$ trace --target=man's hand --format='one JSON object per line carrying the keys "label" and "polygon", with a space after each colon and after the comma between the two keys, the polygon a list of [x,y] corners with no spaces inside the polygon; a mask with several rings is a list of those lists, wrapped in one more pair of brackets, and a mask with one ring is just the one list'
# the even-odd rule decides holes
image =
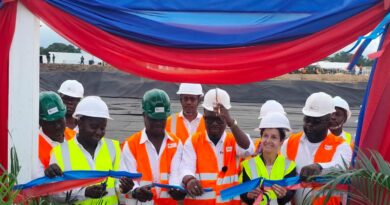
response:
{"label": "man's hand", "polygon": [[44,172],[45,176],[50,177],[48,178],[53,178],[57,176],[62,176],[63,174],[63,173],[60,167],[56,164],[52,164],[47,168],[46,168]]}
{"label": "man's hand", "polygon": [[281,198],[285,197],[287,193],[287,189],[276,184],[273,184],[275,185],[271,185],[273,186],[271,187],[273,191],[274,191],[277,196],[277,198]]}
{"label": "man's hand", "polygon": [[119,179],[120,183],[119,187],[121,191],[121,193],[125,194],[127,193],[133,188],[134,184],[133,180],[129,178],[125,177],[123,177]]}
{"label": "man's hand", "polygon": [[153,199],[153,193],[151,191],[151,187],[147,185],[145,186],[139,187],[134,190],[133,189],[132,197],[136,199],[141,202],[144,202],[149,201]]}
{"label": "man's hand", "polygon": [[222,105],[224,104],[219,103],[215,106],[217,107],[214,107],[214,111],[221,117],[222,117],[227,124],[229,128],[230,127],[233,126],[235,121],[231,117],[228,110]]}
{"label": "man's hand", "polygon": [[255,200],[262,192],[262,191],[258,186],[256,189],[252,190],[252,191],[247,193],[248,200],[249,199]]}
{"label": "man's hand", "polygon": [[170,189],[168,192],[169,195],[175,200],[183,200],[185,198],[186,194],[186,192],[182,190],[178,189]]}
{"label": "man's hand", "polygon": [[85,197],[92,198],[96,198],[94,199],[100,198],[104,196],[108,193],[105,188],[101,183],[100,185],[96,185],[90,186],[85,189]]}
{"label": "man's hand", "polygon": [[201,185],[199,181],[195,178],[194,177],[189,180],[188,181],[186,185],[186,189],[189,195],[193,197],[195,196],[199,196],[203,194],[203,190]]}
{"label": "man's hand", "polygon": [[303,181],[307,181],[310,176],[312,176],[320,174],[322,170],[322,167],[318,164],[311,164],[306,166],[305,166],[301,169],[300,176],[301,180]]}

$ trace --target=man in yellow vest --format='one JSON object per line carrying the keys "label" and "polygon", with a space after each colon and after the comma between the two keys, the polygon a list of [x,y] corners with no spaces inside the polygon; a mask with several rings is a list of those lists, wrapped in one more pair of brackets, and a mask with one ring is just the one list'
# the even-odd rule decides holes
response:
{"label": "man in yellow vest", "polygon": [[74,112],[77,105],[83,97],[84,95],[84,89],[82,84],[76,80],[65,80],[61,85],[58,91],[60,95],[62,100],[66,106],[67,110],[66,115],[66,127],[65,132],[72,134],[76,134],[78,130],[77,124],[77,120],[74,118],[72,116]]}
{"label": "man in yellow vest", "polygon": [[37,167],[33,171],[33,177],[36,178],[44,176],[44,170],[49,166],[50,158],[50,154],[53,148],[61,143],[65,140],[68,140],[74,137],[74,135],[67,135],[70,133],[64,133],[65,127],[65,118],[66,108],[59,95],[53,92],[49,91],[47,92],[41,92],[39,96],[40,103],[39,106],[39,120],[40,130],[38,140],[38,152],[39,162]]}
{"label": "man in yellow vest", "polygon": [[[307,98],[305,105],[302,111],[304,115],[304,120],[303,131],[291,135],[284,143],[280,152],[287,158],[296,162],[297,171],[304,180],[313,175],[319,174],[323,170],[338,166],[343,167],[344,162],[350,162],[352,155],[352,151],[349,145],[343,139],[327,132],[330,126],[331,115],[335,110],[334,104],[330,95],[322,92],[314,93]],[[303,200],[310,189],[299,189],[295,195],[295,200],[296,204],[303,204]],[[340,204],[340,197],[332,197],[330,201],[326,204]],[[322,204],[325,197],[320,197],[314,201],[314,205]]]}
{"label": "man in yellow vest", "polygon": [[[104,138],[107,123],[107,119],[110,119],[108,108],[104,101],[100,97],[94,96],[89,96],[80,101],[75,110],[73,117],[78,119],[79,132],[76,137],[59,145],[53,149],[50,162],[50,166],[45,170],[45,175],[49,177],[61,176],[63,171],[78,170],[96,170],[101,171],[118,170],[120,162],[120,146],[118,141]],[[73,204],[102,204],[113,205],[119,203],[116,189],[115,188],[115,179],[110,177],[104,182],[90,186],[72,190],[69,192],[59,194],[53,197],[59,202]],[[128,178],[120,178],[119,192],[126,193],[131,190],[134,184],[132,180]]]}
{"label": "man in yellow vest", "polygon": [[343,126],[346,122],[351,116],[351,112],[348,103],[342,98],[338,96],[337,96],[333,98],[333,102],[335,106],[336,111],[332,114],[331,121],[331,126],[329,129],[334,135],[342,137],[345,141],[353,147],[354,141],[351,134],[350,133],[343,130]]}
{"label": "man in yellow vest", "polygon": [[[250,139],[249,135],[245,134],[239,127],[236,120],[231,117],[228,111],[231,107],[229,94],[224,90],[218,88],[209,90],[206,94],[203,104],[206,127],[206,131],[196,133],[187,140],[184,146],[183,156],[180,170],[182,171],[182,182],[188,194],[184,200],[184,204],[240,204],[239,197],[226,201],[221,200],[220,191],[238,183],[238,166],[239,158],[252,155],[254,151],[253,143]],[[206,192],[202,188],[210,188],[213,190]],[[225,132],[226,127],[230,128],[231,132]]]}
{"label": "man in yellow vest", "polygon": [[165,131],[166,120],[170,113],[170,100],[168,96],[163,90],[157,89],[153,89],[146,92],[143,97],[142,102],[143,116],[145,128],[126,139],[123,145],[122,150],[121,170],[132,172],[138,172],[143,174],[140,182],[136,182],[131,194],[126,194],[126,204],[129,205],[142,203],[143,204],[153,204],[164,205],[177,204],[176,200],[184,199],[185,192],[174,189],[166,190],[168,189],[157,187],[153,187],[151,183],[156,183],[168,185],[180,185],[178,178],[179,167],[182,155],[183,146],[179,138],[169,132]]}
{"label": "man in yellow vest", "polygon": [[199,84],[181,83],[178,90],[177,94],[179,95],[182,108],[181,112],[173,114],[167,119],[166,128],[167,131],[171,132],[181,139],[184,144],[188,137],[197,132],[205,130],[205,123],[202,114],[199,113],[197,109],[201,101],[201,97],[203,96],[202,86]]}

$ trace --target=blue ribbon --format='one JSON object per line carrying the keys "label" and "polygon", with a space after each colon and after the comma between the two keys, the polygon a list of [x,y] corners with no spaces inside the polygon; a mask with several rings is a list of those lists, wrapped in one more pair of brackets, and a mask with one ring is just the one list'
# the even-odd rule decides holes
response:
{"label": "blue ribbon", "polygon": [[[362,36],[358,38],[358,40],[352,48],[347,51],[348,53],[352,51],[358,46],[360,45],[360,46],[354,55],[347,69],[348,69],[350,72],[357,63],[361,56],[363,52],[371,42],[373,40],[377,38],[383,34],[386,27],[390,22],[390,13],[385,16],[385,17],[371,33],[370,35],[366,36]],[[362,40],[364,42],[361,44]]]}
{"label": "blue ribbon", "polygon": [[[159,183],[153,183],[152,186],[163,188],[170,189],[180,189],[178,190],[186,191],[183,187],[176,185],[161,184]],[[206,192],[210,192],[214,190],[211,188],[204,188],[203,191]]]}
{"label": "blue ribbon", "polygon": [[44,177],[38,178],[29,182],[25,184],[16,185],[13,190],[21,190],[30,188],[42,185],[47,184],[66,181],[71,180],[80,180],[84,179],[103,178],[109,177],[116,178],[126,177],[134,179],[141,178],[143,174],[137,173],[131,173],[123,171],[65,171],[67,172],[63,172],[63,176],[54,178]]}
{"label": "blue ribbon", "polygon": [[[298,176],[294,176],[296,177],[285,178],[281,180],[270,180],[262,178],[262,177],[247,181],[235,186],[230,187],[221,191],[221,197],[223,201],[228,200],[245,193],[249,192],[253,190],[261,185],[265,187],[271,187],[276,184],[277,185],[284,187],[296,185],[300,183],[301,183],[300,177]],[[316,177],[313,181],[320,183],[326,183],[333,178],[320,177]]]}

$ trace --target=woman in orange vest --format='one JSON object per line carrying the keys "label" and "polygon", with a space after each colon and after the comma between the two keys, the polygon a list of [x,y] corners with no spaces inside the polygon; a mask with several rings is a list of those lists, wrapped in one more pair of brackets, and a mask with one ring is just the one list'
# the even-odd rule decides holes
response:
{"label": "woman in orange vest", "polygon": [[[206,131],[197,133],[188,139],[184,147],[183,158],[180,168],[182,172],[182,182],[188,194],[184,200],[184,204],[203,204],[207,205],[240,204],[239,197],[223,202],[220,196],[220,191],[238,183],[238,163],[239,157],[243,157],[250,156],[254,151],[253,144],[249,137],[238,127],[237,123],[230,115],[228,111],[231,107],[230,102],[230,98],[226,91],[217,88],[207,92],[202,106],[204,107],[204,117],[206,125]],[[211,188],[212,191],[205,192],[203,188]],[[230,128],[231,132],[225,132],[226,127]]]}

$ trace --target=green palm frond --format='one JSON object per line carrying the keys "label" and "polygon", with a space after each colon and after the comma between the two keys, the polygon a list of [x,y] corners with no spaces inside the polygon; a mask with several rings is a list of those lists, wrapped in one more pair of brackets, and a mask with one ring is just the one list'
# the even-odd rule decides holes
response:
{"label": "green palm frond", "polygon": [[[334,168],[323,174],[310,178],[312,179],[319,177],[324,178],[328,180],[326,184],[319,188],[307,195],[305,202],[305,204],[310,204],[314,198],[326,195],[325,205],[329,198],[336,193],[343,193],[348,194],[348,200],[363,204],[371,204],[375,205],[390,204],[390,164],[386,161],[383,158],[377,151],[369,151],[366,153],[360,150],[356,159],[356,163],[354,168],[349,168],[348,163],[344,162],[344,167]],[[348,184],[348,190],[342,190],[337,187],[341,184]]]}

